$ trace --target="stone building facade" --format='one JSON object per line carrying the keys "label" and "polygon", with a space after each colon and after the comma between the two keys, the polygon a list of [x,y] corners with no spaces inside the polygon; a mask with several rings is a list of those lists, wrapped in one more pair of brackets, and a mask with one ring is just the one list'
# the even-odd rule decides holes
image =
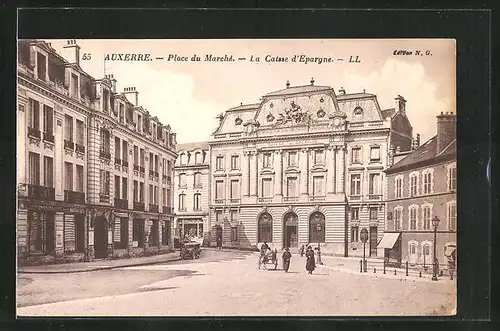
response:
{"label": "stone building facade", "polygon": [[400,150],[411,149],[412,128],[406,116],[406,100],[399,95],[396,99],[396,108],[381,109],[375,95],[364,92],[348,94],[342,88],[338,94],[329,86],[316,86],[313,79],[309,85],[291,86],[287,81],[286,88],[264,95],[258,103],[235,107],[218,116],[220,122],[210,142],[210,241],[213,246],[220,236],[225,247],[256,248],[264,241],[279,249],[286,247],[296,248],[303,244],[321,245],[322,251],[341,256],[363,255],[359,236],[360,230],[365,227],[370,233],[368,254],[377,256],[377,244],[385,228],[385,177],[383,171],[387,167],[389,145],[397,143]]}
{"label": "stone building facade", "polygon": [[138,91],[127,87],[123,93],[116,92],[116,81],[111,74],[98,80],[85,73],[79,65],[80,48],[74,40],[69,41],[62,51],[67,54],[63,58],[47,42],[35,40],[21,40],[18,50],[17,176],[18,189],[17,232],[18,259],[22,263],[43,263],[90,260],[97,258],[132,256],[170,250],[172,246],[173,213],[166,194],[172,190],[172,175],[175,158],[175,134],[138,104]]}
{"label": "stone building facade", "polygon": [[210,173],[210,160],[209,145],[206,141],[197,143],[177,144],[177,151],[178,155],[174,169],[174,177],[175,195],[174,199],[175,213],[176,217],[174,222],[175,234],[176,238],[182,239],[186,235],[192,237],[203,238],[203,243],[207,246],[209,238],[209,232],[208,217],[209,213]]}
{"label": "stone building facade", "polygon": [[392,165],[386,170],[387,182],[387,201],[388,219],[386,225],[386,237],[391,237],[390,244],[385,246],[387,258],[403,262],[408,261],[410,265],[431,265],[433,260],[433,251],[434,239],[432,219],[436,215],[440,220],[436,237],[436,256],[440,264],[446,265],[448,258],[456,250],[456,232],[457,228],[456,197],[457,180],[456,175],[456,115],[449,113],[442,114],[437,117],[437,135],[432,138]]}

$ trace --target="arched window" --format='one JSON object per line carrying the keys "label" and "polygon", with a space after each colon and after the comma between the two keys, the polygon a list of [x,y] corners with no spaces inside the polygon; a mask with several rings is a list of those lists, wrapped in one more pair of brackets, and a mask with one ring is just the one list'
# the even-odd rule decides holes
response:
{"label": "arched window", "polygon": [[309,242],[314,243],[325,243],[325,216],[320,212],[315,212],[310,216],[309,223]]}
{"label": "arched window", "polygon": [[180,211],[184,211],[185,209],[185,194],[180,194],[179,197],[179,204],[178,206]]}
{"label": "arched window", "polygon": [[268,213],[264,213],[259,216],[258,223],[258,241],[259,243],[264,242],[268,243],[272,242],[272,218],[270,214]]}
{"label": "arched window", "polygon": [[201,210],[201,195],[200,193],[196,193],[195,195],[194,193],[194,201],[193,210],[197,211]]}
{"label": "arched window", "polygon": [[198,172],[194,174],[194,186],[196,187],[200,187],[201,185],[201,173]]}

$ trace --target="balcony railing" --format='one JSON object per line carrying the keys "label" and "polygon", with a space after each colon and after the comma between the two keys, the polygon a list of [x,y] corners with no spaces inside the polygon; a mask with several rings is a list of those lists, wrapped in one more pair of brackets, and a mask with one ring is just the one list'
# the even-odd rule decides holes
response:
{"label": "balcony railing", "polygon": [[367,196],[368,200],[380,200],[382,197],[382,195],[378,194],[370,194]]}
{"label": "balcony railing", "polygon": [[145,206],[144,202],[134,202],[134,210],[139,211],[144,211],[145,207]]}
{"label": "balcony railing", "polygon": [[167,206],[163,206],[163,209],[162,207],[163,214],[171,214],[172,212],[172,208]]}
{"label": "balcony railing", "polygon": [[100,194],[99,197],[100,197],[99,201],[102,203],[109,203],[110,201],[110,196],[105,194]]}
{"label": "balcony railing", "polygon": [[46,187],[37,185],[34,185],[28,184],[28,196],[31,198],[39,200],[45,200],[49,201],[51,200],[55,200],[55,188]]}
{"label": "balcony railing", "polygon": [[128,161],[124,160],[122,160],[122,166],[124,167],[128,167]]}
{"label": "balcony railing", "polygon": [[145,169],[142,165],[141,167],[140,165],[139,170],[141,173],[145,173]]}
{"label": "balcony railing", "polygon": [[64,201],[69,203],[76,204],[85,204],[85,193],[81,192],[66,190],[64,192]]}
{"label": "balcony railing", "polygon": [[159,172],[155,171],[154,174],[155,177],[159,177]]}
{"label": "balcony railing", "polygon": [[41,133],[39,129],[35,128],[28,127],[28,135],[36,138],[40,139],[41,135]]}
{"label": "balcony railing", "polygon": [[111,153],[108,151],[104,150],[100,150],[100,154],[99,154],[101,158],[111,160]]}
{"label": "balcony railing", "polygon": [[54,136],[52,132],[44,132],[43,135],[43,140],[47,142],[54,143]]}
{"label": "balcony railing", "polygon": [[299,198],[298,197],[286,196],[288,197],[284,197],[284,202],[297,202]]}
{"label": "balcony railing", "polygon": [[170,184],[171,182],[171,176],[167,176],[167,183]]}
{"label": "balcony railing", "polygon": [[187,184],[179,184],[178,188],[179,187],[181,189],[186,189],[187,188]]}
{"label": "balcony railing", "polygon": [[225,203],[225,199],[215,199],[215,204],[224,204]]}
{"label": "balcony railing", "polygon": [[151,212],[155,212],[157,213],[159,209],[158,205],[154,204],[149,204],[149,211]]}
{"label": "balcony railing", "polygon": [[64,148],[70,150],[74,150],[74,142],[69,140],[66,140],[65,138],[64,143]]}
{"label": "balcony railing", "polygon": [[120,165],[121,165],[122,161],[120,158],[116,158],[115,156],[115,164]]}
{"label": "balcony railing", "polygon": [[350,196],[350,200],[361,200],[361,195],[355,195],[351,194]]}
{"label": "balcony railing", "polygon": [[152,170],[150,170],[149,173],[150,176],[154,176],[154,171]]}
{"label": "balcony railing", "polygon": [[74,145],[76,146],[75,149],[76,152],[79,153],[84,154],[85,152],[85,146],[81,144],[76,143],[78,144]]}
{"label": "balcony railing", "polygon": [[114,207],[122,209],[128,209],[128,200],[124,199],[115,198],[114,201]]}
{"label": "balcony railing", "polygon": [[193,185],[193,188],[201,188],[204,186],[200,183],[197,183]]}
{"label": "balcony railing", "polygon": [[179,208],[178,211],[181,212],[186,212],[187,210],[187,208],[185,207],[181,207],[183,208]]}
{"label": "balcony railing", "polygon": [[140,167],[138,165],[134,164],[133,168],[134,166],[134,171],[139,171]]}
{"label": "balcony railing", "polygon": [[309,199],[311,201],[324,201],[326,200],[326,196],[310,196]]}
{"label": "balcony railing", "polygon": [[240,199],[238,198],[233,198],[229,199],[230,201],[230,203],[240,203]]}
{"label": "balcony railing", "polygon": [[271,197],[260,197],[262,198],[258,198],[258,202],[266,203],[274,201],[273,200],[273,198]]}

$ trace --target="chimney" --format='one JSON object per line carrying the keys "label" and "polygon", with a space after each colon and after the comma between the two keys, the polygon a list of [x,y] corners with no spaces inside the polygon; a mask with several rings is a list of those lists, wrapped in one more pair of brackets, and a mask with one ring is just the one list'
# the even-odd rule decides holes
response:
{"label": "chimney", "polygon": [[346,93],[345,89],[342,87],[341,87],[339,91],[340,96],[341,95],[345,95]]}
{"label": "chimney", "polygon": [[80,53],[80,47],[76,42],[76,40],[72,39],[71,40],[67,40],[67,44],[63,47],[63,54],[66,60],[70,63],[79,65]]}
{"label": "chimney", "polygon": [[450,112],[450,113],[446,112],[446,113],[441,112],[441,114],[437,116],[437,152],[438,154],[444,150],[456,137],[456,115]]}
{"label": "chimney", "polygon": [[135,87],[127,87],[125,88],[124,89],[123,94],[126,96],[128,100],[136,106],[138,106],[138,92]]}
{"label": "chimney", "polygon": [[391,145],[389,149],[388,156],[388,166],[390,167],[394,165],[394,152],[395,150],[394,145]]}
{"label": "chimney", "polygon": [[400,95],[398,95],[395,99],[395,108],[396,112],[400,112],[404,114],[406,109],[406,100]]}
{"label": "chimney", "polygon": [[310,80],[311,85],[314,85],[314,78],[311,78],[311,82]]}
{"label": "chimney", "polygon": [[287,80],[286,84],[286,88],[289,88],[290,86],[290,84],[288,80]]}
{"label": "chimney", "polygon": [[111,89],[113,93],[116,93],[116,82],[118,82],[114,78],[113,74],[109,74],[105,76],[109,79],[110,79],[111,83]]}
{"label": "chimney", "polygon": [[416,136],[415,145],[415,149],[419,148],[420,144],[420,134],[417,134]]}

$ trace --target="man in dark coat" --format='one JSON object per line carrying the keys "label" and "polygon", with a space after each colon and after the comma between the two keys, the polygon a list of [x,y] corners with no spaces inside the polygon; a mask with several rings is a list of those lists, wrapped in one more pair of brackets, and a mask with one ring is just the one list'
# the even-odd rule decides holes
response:
{"label": "man in dark coat", "polygon": [[222,238],[218,237],[217,240],[217,244],[218,250],[221,250],[222,246]]}
{"label": "man in dark coat", "polygon": [[285,248],[285,250],[282,256],[283,262],[283,268],[285,272],[288,272],[290,264],[291,256],[291,252],[290,254],[289,248]]}
{"label": "man in dark coat", "polygon": [[315,269],[315,259],[314,252],[311,246],[308,246],[306,254],[306,269],[310,275]]}

